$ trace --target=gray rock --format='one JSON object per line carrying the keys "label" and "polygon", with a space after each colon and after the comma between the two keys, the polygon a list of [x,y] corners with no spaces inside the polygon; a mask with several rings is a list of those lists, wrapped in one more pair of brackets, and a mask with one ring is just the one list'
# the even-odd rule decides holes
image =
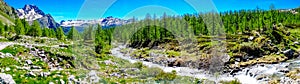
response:
{"label": "gray rock", "polygon": [[44,54],[39,54],[39,56],[43,57],[43,58],[47,56]]}
{"label": "gray rock", "polygon": [[65,81],[61,79],[60,80],[60,84],[65,84]]}
{"label": "gray rock", "polygon": [[16,84],[16,82],[15,82],[10,74],[0,73],[0,84]]}
{"label": "gray rock", "polygon": [[36,76],[32,71],[26,74],[26,75],[30,77],[35,77]]}
{"label": "gray rock", "polygon": [[235,61],[240,62],[241,62],[241,58],[235,58]]}
{"label": "gray rock", "polygon": [[75,81],[76,80],[74,75],[70,75],[68,79],[68,81]]}
{"label": "gray rock", "polygon": [[21,67],[21,69],[28,70],[30,70],[30,67]]}
{"label": "gray rock", "polygon": [[118,73],[114,72],[115,73],[110,74],[110,76],[114,76],[120,78],[122,76]]}
{"label": "gray rock", "polygon": [[294,42],[295,45],[299,45],[300,43],[296,41],[297,42]]}
{"label": "gray rock", "polygon": [[295,52],[291,49],[289,49],[282,52],[282,53],[289,57],[292,57],[294,53]]}
{"label": "gray rock", "polygon": [[31,69],[41,69],[41,67],[39,66],[31,66]]}
{"label": "gray rock", "polygon": [[30,60],[26,60],[25,62],[29,65],[33,64],[34,63]]}
{"label": "gray rock", "polygon": [[13,55],[9,53],[6,53],[5,56],[8,57],[13,57]]}
{"label": "gray rock", "polygon": [[50,84],[54,84],[56,83],[50,82],[48,83]]}
{"label": "gray rock", "polygon": [[107,65],[115,65],[117,63],[115,63],[110,60],[106,60],[103,62]]}
{"label": "gray rock", "polygon": [[0,55],[6,55],[4,53],[0,52]]}
{"label": "gray rock", "polygon": [[252,41],[254,38],[254,36],[251,36],[247,39],[250,41]]}
{"label": "gray rock", "polygon": [[230,56],[227,54],[226,54],[222,56],[222,62],[228,62],[230,60]]}
{"label": "gray rock", "polygon": [[279,71],[280,72],[286,73],[290,71],[289,70],[288,68],[280,68]]}
{"label": "gray rock", "polygon": [[52,73],[48,72],[41,72],[40,75],[42,77],[47,77]]}
{"label": "gray rock", "polygon": [[100,79],[97,75],[96,71],[92,70],[93,71],[89,72],[88,76],[90,77],[90,82],[93,83],[98,83]]}
{"label": "gray rock", "polygon": [[6,66],[5,71],[10,71],[11,70],[8,66],[7,68]]}

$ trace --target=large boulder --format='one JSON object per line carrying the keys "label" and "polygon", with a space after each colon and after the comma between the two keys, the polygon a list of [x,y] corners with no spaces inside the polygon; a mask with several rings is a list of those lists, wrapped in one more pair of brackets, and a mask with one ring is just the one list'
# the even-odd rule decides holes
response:
{"label": "large boulder", "polygon": [[283,51],[282,53],[289,58],[293,58],[294,52],[294,50],[290,49]]}
{"label": "large boulder", "polygon": [[30,65],[34,63],[30,60],[26,60],[26,62],[25,60],[26,64]]}
{"label": "large boulder", "polygon": [[97,83],[101,80],[100,79],[97,75],[96,71],[92,70],[88,75],[89,79],[90,77],[90,82],[93,83]]}
{"label": "large boulder", "polygon": [[15,82],[10,74],[0,73],[0,84],[16,84],[16,82]]}

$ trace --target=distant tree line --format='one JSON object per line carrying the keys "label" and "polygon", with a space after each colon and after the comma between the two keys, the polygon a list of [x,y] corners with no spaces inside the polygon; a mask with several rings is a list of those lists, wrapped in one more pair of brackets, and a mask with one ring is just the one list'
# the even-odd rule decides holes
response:
{"label": "distant tree line", "polygon": [[196,14],[186,14],[182,16],[168,16],[165,14],[161,17],[157,19],[156,15],[151,16],[150,14],[147,14],[143,20],[136,20],[136,18],[132,18],[132,23],[125,25],[116,27],[114,33],[114,38],[119,41],[124,42],[130,41],[130,43],[138,43],[152,41],[165,41],[161,39],[171,38],[175,36],[176,37],[189,37],[192,33],[194,37],[195,36],[199,36],[203,35],[210,36],[215,36],[229,34],[235,35],[249,32],[254,31],[258,31],[266,34],[267,35],[272,37],[272,31],[273,31],[272,27],[280,24],[283,25],[300,24],[300,16],[298,12],[298,14],[294,14],[290,12],[280,12],[279,10],[275,10],[274,6],[270,6],[270,10],[263,10],[258,8],[255,10],[239,10],[223,12],[219,13],[215,12],[200,13]]}
{"label": "distant tree line", "polygon": [[31,25],[24,19],[15,19],[14,24],[15,25],[6,25],[0,21],[0,35],[3,36],[7,37],[7,36],[15,34],[18,35],[26,35],[36,37],[45,37],[56,38],[60,40],[66,39],[63,31],[61,27],[57,28],[58,29],[48,28],[42,28],[37,20],[33,21],[32,25]]}
{"label": "distant tree line", "polygon": [[92,25],[85,28],[83,33],[78,32],[74,26],[65,34],[61,27],[55,29],[49,28],[41,28],[38,21],[34,21],[31,26],[25,19],[15,19],[15,25],[6,25],[0,22],[0,36],[7,36],[11,34],[22,35],[27,35],[37,37],[45,37],[56,38],[59,40],[63,40],[67,39],[76,41],[78,40],[82,40],[86,42],[90,42],[95,44],[95,51],[98,53],[103,53],[107,52],[105,48],[109,47],[112,43],[112,38],[119,42],[124,42],[132,44],[137,44],[160,43],[167,42],[171,39],[178,38],[184,39],[185,38],[190,38],[193,36],[215,36],[227,34],[231,34],[233,35],[250,32],[251,31],[258,31],[263,32],[268,35],[272,37],[272,26],[281,24],[284,25],[296,24],[300,24],[300,15],[289,12],[281,12],[277,10],[274,10],[274,7],[270,6],[270,10],[262,10],[258,8],[255,10],[248,10],[230,11],[218,13],[216,12],[212,12],[193,14],[187,14],[180,16],[169,16],[166,14],[160,17],[153,15],[147,14],[145,19],[139,20],[133,17],[132,19],[132,23],[120,26],[109,28],[102,29],[101,25],[92,26]]}

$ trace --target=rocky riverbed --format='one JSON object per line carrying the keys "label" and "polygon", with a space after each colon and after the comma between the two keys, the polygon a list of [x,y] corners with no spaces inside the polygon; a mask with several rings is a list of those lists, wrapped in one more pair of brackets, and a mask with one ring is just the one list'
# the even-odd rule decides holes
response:
{"label": "rocky riverbed", "polygon": [[[289,83],[291,84],[300,83],[300,79],[293,79],[287,76],[286,74],[291,71],[299,68],[300,63],[300,59],[296,59],[290,60],[276,64],[258,64],[253,66],[243,67],[233,69],[229,72],[223,73],[216,76],[216,74],[211,74],[207,71],[203,69],[198,69],[187,67],[168,66],[163,64],[163,63],[154,62],[153,60],[137,59],[131,56],[130,57],[130,53],[122,53],[121,50],[127,47],[125,46],[121,45],[117,47],[112,49],[112,55],[129,61],[134,63],[135,62],[140,61],[145,65],[151,67],[158,67],[162,69],[167,72],[171,72],[172,70],[176,71],[178,75],[184,76],[188,76],[203,79],[207,79],[215,81],[227,80],[231,80],[238,79],[241,83],[246,84],[257,84],[274,82],[279,83]],[[168,60],[173,60],[171,59],[173,58],[166,59]],[[170,62],[171,61],[166,61],[166,63]],[[177,59],[173,59],[175,62],[176,60]]]}

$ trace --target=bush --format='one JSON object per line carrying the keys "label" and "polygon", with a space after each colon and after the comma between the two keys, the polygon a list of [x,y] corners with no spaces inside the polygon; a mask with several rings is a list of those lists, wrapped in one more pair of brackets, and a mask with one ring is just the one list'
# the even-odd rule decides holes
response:
{"label": "bush", "polygon": [[236,80],[226,81],[222,81],[219,83],[226,84],[242,84],[239,80],[235,79]]}
{"label": "bush", "polygon": [[136,62],[132,64],[133,69],[134,68],[137,68],[142,69],[144,66],[142,62]]}
{"label": "bush", "polygon": [[11,65],[19,65],[19,63],[15,60],[13,59],[15,58],[0,58],[0,67],[7,67]]}
{"label": "bush", "polygon": [[143,79],[150,77],[155,77],[161,73],[162,71],[163,73],[163,70],[157,67],[150,67],[148,68],[144,68],[138,73],[142,76],[139,77]]}
{"label": "bush", "polygon": [[166,72],[168,73],[161,71],[155,78],[155,79],[157,82],[162,81],[171,81],[175,79],[177,75],[176,76],[176,71],[173,70],[172,72]]}
{"label": "bush", "polygon": [[30,49],[27,49],[23,46],[18,45],[15,45],[7,47],[0,51],[1,52],[5,53],[9,53],[15,56],[16,55],[21,52],[21,53],[29,50]]}

